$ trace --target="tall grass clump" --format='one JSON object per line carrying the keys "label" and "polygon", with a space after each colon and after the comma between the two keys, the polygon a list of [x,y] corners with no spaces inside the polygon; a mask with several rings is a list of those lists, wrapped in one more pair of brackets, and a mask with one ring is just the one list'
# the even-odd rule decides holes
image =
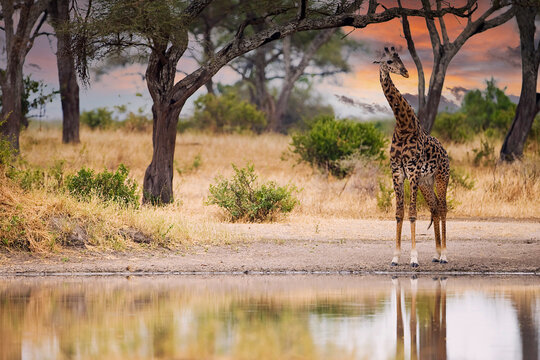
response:
{"label": "tall grass clump", "polygon": [[66,188],[69,194],[82,201],[89,201],[94,195],[104,201],[111,201],[123,205],[137,208],[139,204],[139,199],[136,193],[138,186],[134,180],[129,178],[129,170],[121,163],[115,172],[110,172],[106,169],[102,172],[95,173],[93,169],[84,168],[80,169],[76,174],[68,176],[66,180]]}
{"label": "tall grass clump", "polygon": [[306,162],[324,172],[329,172],[338,178],[342,178],[350,174],[354,169],[354,162],[346,161],[356,157],[361,157],[370,159],[381,160],[385,158],[384,148],[386,144],[386,140],[384,136],[373,124],[361,123],[348,120],[337,120],[331,116],[320,116],[310,121],[308,130],[304,133],[297,133],[292,136],[291,151],[299,156],[301,161]]}
{"label": "tall grass clump", "polygon": [[243,168],[238,168],[235,164],[231,164],[235,173],[231,179],[226,179],[222,177],[217,178],[217,184],[211,184],[209,188],[210,195],[206,203],[208,205],[217,205],[226,211],[231,221],[235,221],[244,220],[249,222],[253,222],[271,220],[279,213],[288,213],[297,205],[298,201],[293,195],[294,192],[298,191],[295,186],[290,185],[282,187],[272,181],[262,184],[257,184],[257,177],[252,164],[248,164]]}

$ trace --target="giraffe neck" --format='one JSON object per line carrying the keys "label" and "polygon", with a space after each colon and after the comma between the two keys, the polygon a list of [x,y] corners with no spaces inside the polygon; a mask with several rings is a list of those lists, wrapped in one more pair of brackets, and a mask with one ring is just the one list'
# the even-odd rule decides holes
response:
{"label": "giraffe neck", "polygon": [[410,105],[405,98],[404,98],[396,87],[391,79],[388,71],[381,68],[380,71],[380,80],[382,88],[386,98],[394,113],[396,120],[395,132],[407,132],[418,131],[420,127],[419,121]]}

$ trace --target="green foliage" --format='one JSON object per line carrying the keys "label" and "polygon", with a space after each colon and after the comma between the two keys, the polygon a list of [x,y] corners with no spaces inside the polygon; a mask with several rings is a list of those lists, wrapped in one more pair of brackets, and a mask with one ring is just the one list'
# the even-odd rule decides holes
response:
{"label": "green foliage", "polygon": [[473,151],[474,154],[473,163],[474,166],[481,166],[479,165],[488,166],[494,164],[496,160],[494,146],[488,139],[481,139],[481,143],[479,148],[474,148]]}
{"label": "green foliage", "polygon": [[436,136],[446,140],[458,142],[464,142],[470,140],[477,134],[483,132],[488,136],[493,137],[493,136],[500,137],[504,135],[509,128],[515,114],[516,105],[512,103],[508,96],[505,95],[504,90],[497,88],[494,78],[486,81],[486,89],[483,91],[477,90],[469,91],[465,96],[460,111],[452,114],[448,113],[442,113],[437,116],[434,124],[433,131]]}
{"label": "green foliage", "polygon": [[106,170],[100,173],[96,173],[91,169],[83,168],[74,175],[69,175],[66,179],[66,188],[71,195],[82,201],[88,201],[91,197],[95,196],[104,201],[112,201],[127,206],[132,206],[136,208],[139,204],[139,200],[136,194],[137,188],[137,183],[133,180],[128,178],[129,170],[121,163],[115,172],[110,172]]}
{"label": "green foliage", "polygon": [[106,107],[102,107],[88,111],[83,111],[80,116],[80,122],[88,126],[93,130],[98,128],[101,129],[105,129],[110,128],[113,124],[113,116],[112,118],[113,111],[108,110]]}
{"label": "green foliage", "polygon": [[53,178],[54,183],[52,186],[54,190],[56,190],[61,189],[64,185],[64,166],[66,162],[65,160],[56,160],[53,165],[49,168],[48,173],[49,178]]}
{"label": "green foliage", "polygon": [[458,143],[462,143],[472,139],[475,134],[467,119],[467,115],[462,112],[457,112],[455,113],[440,113],[437,117],[434,124],[433,131],[436,137],[449,141],[453,141]]}
{"label": "green foliage", "polygon": [[210,195],[205,205],[210,205],[214,204],[219,206],[227,212],[231,221],[245,220],[250,222],[270,220],[274,218],[278,213],[287,213],[293,210],[298,201],[292,194],[298,191],[296,187],[291,185],[282,187],[271,181],[261,185],[256,184],[257,178],[253,165],[249,164],[244,168],[239,168],[233,164],[232,166],[235,173],[230,180],[220,177],[216,178],[217,184],[211,184],[209,189]]}
{"label": "green foliage", "polygon": [[381,181],[379,183],[379,190],[376,196],[377,202],[377,207],[381,210],[385,212],[388,212],[392,207],[392,198],[394,194],[392,186],[388,187]]}
{"label": "green foliage", "polygon": [[197,128],[207,130],[218,133],[235,133],[252,132],[259,133],[266,128],[267,122],[265,115],[254,106],[248,102],[241,99],[236,91],[230,90],[218,96],[211,94],[202,95],[194,101],[195,108],[192,120],[193,125]]}
{"label": "green foliage", "polygon": [[124,120],[118,125],[122,126],[125,130],[136,132],[141,132],[150,131],[152,128],[152,119],[146,116],[140,112],[136,114],[132,112],[128,112]]}
{"label": "green foliage", "polygon": [[[39,116],[43,116],[44,109],[47,103],[49,103],[53,101],[55,95],[59,93],[59,91],[55,91],[47,92],[47,85],[42,80],[38,81],[33,80],[30,75],[23,78],[23,92],[21,101],[22,111],[22,115],[26,117],[30,112],[32,110],[37,109],[41,110]],[[2,102],[1,89],[0,92],[0,109],[2,106]]]}
{"label": "green foliage", "polygon": [[18,182],[22,189],[28,191],[34,189],[39,189],[44,188],[45,184],[45,172],[38,168],[34,168],[18,169],[12,168],[12,169],[7,176]]}
{"label": "green foliage", "polygon": [[471,190],[473,189],[475,184],[474,180],[470,178],[469,174],[464,170],[458,168],[452,167],[450,170],[450,177],[449,186],[455,188],[459,187],[464,189]]}
{"label": "green foliage", "polygon": [[[6,168],[10,165],[11,165],[15,158],[16,153],[12,146],[10,142],[4,139],[0,138],[0,167],[5,171]],[[2,122],[0,122],[1,126]]]}
{"label": "green foliage", "polygon": [[372,159],[381,160],[385,157],[383,149],[386,145],[386,141],[382,133],[375,128],[372,124],[360,123],[347,120],[338,120],[330,116],[320,116],[309,122],[309,130],[304,133],[299,133],[292,136],[291,151],[300,156],[300,161],[304,161],[318,168],[322,171],[328,171],[336,177],[343,177],[351,173],[354,168],[348,160],[354,157],[362,157]]}

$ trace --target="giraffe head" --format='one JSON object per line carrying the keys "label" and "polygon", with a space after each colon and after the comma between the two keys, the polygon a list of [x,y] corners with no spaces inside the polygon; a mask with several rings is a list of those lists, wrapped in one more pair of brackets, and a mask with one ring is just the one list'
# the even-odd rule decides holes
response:
{"label": "giraffe head", "polygon": [[394,47],[389,48],[385,46],[383,57],[378,61],[374,61],[374,63],[379,63],[380,67],[383,71],[398,74],[408,78],[409,76],[408,72],[399,56],[396,51]]}

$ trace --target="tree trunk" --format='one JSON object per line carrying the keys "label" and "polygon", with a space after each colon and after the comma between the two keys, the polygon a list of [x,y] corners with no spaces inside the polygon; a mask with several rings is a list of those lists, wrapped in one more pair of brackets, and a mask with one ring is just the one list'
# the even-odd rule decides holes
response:
{"label": "tree trunk", "polygon": [[500,152],[500,160],[510,162],[514,161],[522,156],[525,143],[532,126],[534,119],[540,108],[537,98],[536,92],[540,57],[538,53],[540,49],[535,49],[534,39],[535,31],[535,18],[539,8],[525,7],[516,5],[516,17],[520,33],[520,39],[522,63],[522,85],[520,97],[515,116],[509,131],[506,136]]}
{"label": "tree trunk", "polygon": [[23,74],[23,66],[22,62],[12,59],[8,61],[8,65],[5,74],[5,80],[0,84],[2,89],[2,108],[0,118],[2,137],[6,140],[10,142],[14,150],[19,151],[19,135],[22,116]]}
{"label": "tree trunk", "polygon": [[181,108],[173,108],[167,104],[155,104],[152,109],[153,115],[153,155],[152,160],[145,173],[143,188],[143,203],[149,203],[156,205],[171,203],[174,199],[172,185],[174,166],[173,166],[176,136],[177,131],[176,128]]}
{"label": "tree trunk", "polygon": [[443,86],[447,68],[451,58],[446,62],[444,58],[438,62],[434,60],[434,71],[431,77],[429,86],[427,99],[423,107],[418,109],[418,117],[422,126],[427,133],[430,134],[436,117],[438,113],[438,108],[442,94]]}
{"label": "tree trunk", "polygon": [[288,83],[284,84],[280,94],[276,105],[275,105],[273,114],[271,119],[269,119],[271,125],[270,129],[275,132],[281,132],[285,130],[283,126],[283,122],[284,116],[286,112],[290,96],[292,91],[294,87],[294,82],[292,83]]}
{"label": "tree trunk", "polygon": [[71,50],[71,35],[61,27],[69,22],[69,0],[51,0],[49,11],[51,18],[51,23],[56,33],[57,41],[57,65],[59,77],[60,92],[63,116],[63,126],[62,143],[79,143],[79,119],[80,115],[79,106],[79,87],[77,81],[77,76],[74,59]]}

